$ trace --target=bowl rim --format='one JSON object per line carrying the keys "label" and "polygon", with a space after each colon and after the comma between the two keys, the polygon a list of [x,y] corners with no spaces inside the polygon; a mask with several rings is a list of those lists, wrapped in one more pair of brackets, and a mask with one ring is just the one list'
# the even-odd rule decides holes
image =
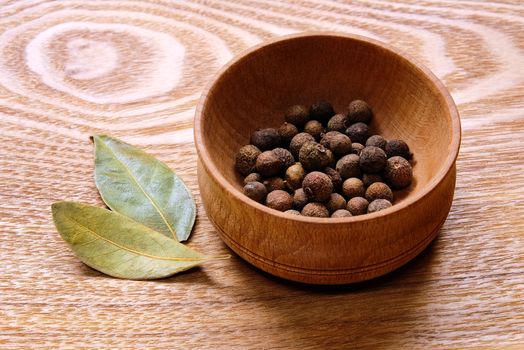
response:
{"label": "bowl rim", "polygon": [[[388,44],[381,41],[360,35],[345,33],[325,31],[310,31],[281,36],[265,41],[244,50],[238,54],[221,68],[206,85],[201,95],[195,111],[194,122],[194,139],[197,153],[202,165],[208,169],[208,173],[223,188],[244,204],[262,211],[266,214],[295,222],[325,225],[340,224],[374,220],[403,210],[414,204],[430,194],[453,168],[459,153],[461,138],[461,126],[459,114],[454,101],[449,92],[444,85],[434,74],[432,71],[411,55]],[[226,72],[242,62],[245,58],[264,48],[277,44],[298,39],[316,37],[335,37],[362,42],[390,52],[409,65],[423,74],[433,84],[433,88],[440,94],[444,101],[451,119],[451,142],[448,154],[439,172],[422,188],[414,196],[408,196],[402,202],[380,211],[363,215],[341,218],[321,218],[286,214],[250,199],[237,189],[219,172],[203,142],[203,111],[209,96],[217,82],[221,80]]]}

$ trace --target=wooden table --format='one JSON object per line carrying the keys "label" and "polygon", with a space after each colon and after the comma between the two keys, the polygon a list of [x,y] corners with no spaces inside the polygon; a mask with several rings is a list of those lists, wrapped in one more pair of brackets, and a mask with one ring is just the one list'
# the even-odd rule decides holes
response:
{"label": "wooden table", "polygon": [[[352,3],[312,0],[288,2],[238,1],[13,1],[3,0],[0,9],[0,349],[33,348],[172,348],[195,349],[476,348],[524,349],[524,4],[520,1],[493,3],[481,1],[387,1],[369,0]],[[204,85],[233,55],[265,39],[306,30],[327,30],[358,33],[381,39],[417,57],[436,73],[450,90],[461,112],[464,139],[458,161],[458,181],[453,208],[436,241],[415,260],[393,273],[373,281],[353,286],[317,287],[286,282],[261,272],[235,256],[228,260],[211,263],[169,279],[150,282],[120,280],[108,277],[83,265],[60,238],[51,221],[50,204],[65,199],[102,205],[93,182],[92,134],[108,133],[147,150],[168,164],[188,183],[196,198],[200,214],[189,245],[207,254],[228,253],[208,220],[201,203],[196,176],[196,156],[192,133],[193,112]]]}

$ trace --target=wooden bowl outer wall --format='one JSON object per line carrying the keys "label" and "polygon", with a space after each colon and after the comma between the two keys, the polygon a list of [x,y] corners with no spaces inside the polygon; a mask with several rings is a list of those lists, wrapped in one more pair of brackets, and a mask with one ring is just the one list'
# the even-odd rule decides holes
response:
{"label": "wooden bowl outer wall", "polygon": [[[460,143],[460,124],[456,108],[448,92],[432,73],[414,60],[405,58],[394,50],[379,42],[358,36],[333,33],[315,33],[303,35],[294,35],[255,47],[226,66],[204,92],[196,112],[195,125],[195,140],[199,156],[198,177],[203,202],[209,218],[226,244],[242,257],[254,265],[268,272],[284,278],[302,282],[320,284],[336,284],[356,282],[376,277],[393,270],[410,260],[419,253],[435,238],[449,211],[452,202],[456,176],[455,163]],[[435,129],[448,138],[443,160],[435,163],[423,162],[426,166],[423,173],[415,166],[416,181],[392,208],[376,213],[358,217],[326,220],[317,218],[293,217],[277,212],[250,200],[241,193],[241,178],[232,168],[234,153],[229,151],[248,141],[253,128],[260,127],[260,119],[254,118],[256,125],[238,129],[227,125],[228,117],[222,120],[230,130],[241,134],[232,133],[229,138],[223,137],[223,149],[209,153],[210,141],[204,135],[204,113],[207,102],[218,89],[222,80],[235,69],[243,69],[236,66],[246,59],[257,59],[260,49],[273,45],[284,45],[295,40],[314,40],[315,37],[343,40],[351,40],[354,45],[367,45],[398,60],[392,67],[406,65],[426,83],[438,104],[446,107],[447,129]],[[371,126],[388,138],[404,136],[393,118],[377,120]],[[429,148],[434,147],[429,137],[419,141]],[[380,103],[369,102],[374,106],[378,106],[377,116],[383,115]],[[423,149],[413,148],[416,161],[420,151],[427,156]],[[282,121],[282,115],[267,119]],[[334,105],[339,110],[340,102],[336,101]]]}

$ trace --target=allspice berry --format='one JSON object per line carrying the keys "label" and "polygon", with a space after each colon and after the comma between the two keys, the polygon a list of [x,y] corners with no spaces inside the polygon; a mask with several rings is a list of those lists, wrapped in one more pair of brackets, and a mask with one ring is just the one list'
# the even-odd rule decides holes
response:
{"label": "allspice berry", "polygon": [[334,169],[330,167],[328,167],[323,169],[323,172],[331,179],[333,186],[333,190],[337,192],[340,190],[343,182],[342,178],[338,172]]}
{"label": "allspice berry", "polygon": [[293,215],[299,215],[300,217],[301,213],[299,211],[292,209],[288,210],[286,210],[285,213]]}
{"label": "allspice berry", "polygon": [[309,120],[304,127],[304,132],[308,133],[311,135],[318,141],[323,133],[324,133],[324,128],[322,124],[319,121],[315,120]]}
{"label": "allspice berry", "polygon": [[366,141],[365,147],[366,146],[374,146],[383,149],[384,151],[387,144],[387,142],[382,136],[378,135],[371,135]]}
{"label": "allspice berry", "polygon": [[245,176],[255,171],[257,158],[262,153],[256,146],[250,145],[246,145],[241,147],[236,156],[235,161],[235,167],[237,171],[241,174]]}
{"label": "allspice berry", "polygon": [[352,144],[350,138],[346,135],[340,132],[336,131],[331,131],[324,134],[321,140],[320,144],[327,148],[331,150],[336,157],[340,157],[350,153]]}
{"label": "allspice berry", "polygon": [[317,171],[313,171],[305,176],[302,185],[303,190],[310,200],[314,202],[323,202],[328,200],[330,196],[333,191],[333,185],[329,177],[325,174],[321,172]]}
{"label": "allspice berry", "polygon": [[286,122],[285,122],[279,127],[278,131],[278,135],[279,134],[281,138],[281,142],[284,146],[288,146],[291,140],[294,136],[298,134],[298,128],[293,124]]}
{"label": "allspice berry", "polygon": [[337,131],[342,133],[346,130],[347,126],[346,127],[347,119],[347,115],[341,114],[336,114],[328,121],[327,126],[327,130],[330,131]]}
{"label": "allspice berry", "polygon": [[314,142],[315,138],[311,135],[307,133],[303,132],[298,134],[293,137],[290,143],[289,149],[293,156],[297,159],[298,159],[300,150],[305,143],[308,142]]}
{"label": "allspice berry", "polygon": [[271,151],[280,159],[282,169],[287,169],[287,168],[295,163],[295,160],[291,152],[286,149],[282,148],[276,148]]}
{"label": "allspice berry", "polygon": [[392,206],[392,203],[389,201],[385,199],[379,199],[372,201],[369,205],[367,211],[367,213],[371,213],[386,209]]}
{"label": "allspice berry", "polygon": [[373,113],[369,105],[365,101],[359,100],[353,100],[348,107],[348,119],[350,123],[356,123],[361,122],[369,124],[373,116]]}
{"label": "allspice berry", "polygon": [[339,209],[332,213],[331,216],[333,218],[337,218],[350,217],[353,215],[347,210],[343,209]]}
{"label": "allspice berry", "polygon": [[347,204],[347,208],[346,209],[354,216],[362,215],[367,213],[367,210],[369,203],[365,198],[361,197],[354,197],[349,200]]}
{"label": "allspice berry", "polygon": [[314,142],[307,142],[301,147],[299,154],[299,160],[302,165],[306,171],[319,170],[324,168],[330,165],[332,159],[326,148],[318,143]]}
{"label": "allspice berry", "polygon": [[338,193],[332,193],[329,199],[325,204],[326,207],[330,213],[334,213],[336,211],[340,209],[345,209],[347,204],[345,198],[341,195]]}
{"label": "allspice berry", "polygon": [[400,189],[408,186],[411,184],[413,176],[413,172],[412,168],[410,164],[407,160],[402,157],[398,156],[393,156],[387,160],[387,164],[384,170],[384,177],[386,181],[392,188],[396,189]]}
{"label": "allspice berry", "polygon": [[321,203],[315,202],[311,203],[309,203],[305,205],[301,212],[302,215],[312,217],[329,217],[329,212],[327,208]]}
{"label": "allspice berry", "polygon": [[403,140],[394,139],[387,142],[385,149],[388,158],[390,158],[396,156],[400,156],[408,160],[412,157],[412,155],[408,146]]}
{"label": "allspice berry", "polygon": [[285,176],[285,182],[286,180],[287,185],[290,189],[295,190],[302,187],[302,182],[306,174],[306,172],[302,165],[300,163],[296,163],[286,169]]}
{"label": "allspice berry", "polygon": [[362,197],[365,195],[366,191],[363,182],[359,178],[353,177],[345,180],[342,186],[342,190],[344,195],[349,199],[356,197]]}
{"label": "allspice berry", "polygon": [[293,199],[293,207],[298,210],[302,210],[302,209],[309,201],[309,199],[301,187],[294,192]]}
{"label": "allspice berry", "polygon": [[310,118],[313,119],[320,121],[322,123],[327,123],[331,117],[335,115],[334,109],[330,103],[326,101],[319,101],[315,103],[310,107]]}
{"label": "allspice berry", "polygon": [[262,177],[260,174],[256,173],[251,173],[245,177],[244,180],[244,184],[246,184],[250,182],[262,182]]}
{"label": "allspice berry", "polygon": [[360,166],[363,172],[368,173],[378,173],[382,171],[386,165],[387,159],[385,152],[380,148],[373,146],[368,146],[363,149],[360,154]]}
{"label": "allspice berry", "polygon": [[266,206],[281,211],[286,211],[292,209],[293,203],[293,197],[289,193],[282,190],[276,190],[269,193],[266,198]]}
{"label": "allspice berry", "polygon": [[359,162],[360,164],[360,157],[354,154],[349,154],[339,159],[336,165],[336,169],[342,178],[342,179],[346,179],[352,177],[359,177],[361,173],[360,167]]}
{"label": "allspice berry", "polygon": [[266,188],[262,183],[254,181],[255,182],[250,182],[245,185],[243,189],[243,193],[248,197],[256,201],[262,203],[265,198],[267,194],[267,190]]}
{"label": "allspice berry", "polygon": [[359,122],[351,125],[346,129],[346,134],[352,141],[353,142],[359,143],[364,145],[369,135],[369,130],[368,126],[364,123]]}
{"label": "allspice berry", "polygon": [[381,175],[377,174],[365,174],[362,176],[362,180],[366,188],[370,186],[372,183],[379,182],[384,182],[384,181]]}
{"label": "allspice berry", "polygon": [[365,193],[365,197],[370,203],[375,200],[378,199],[385,199],[391,202],[393,202],[393,193],[389,186],[384,183],[380,182],[375,182],[368,187]]}
{"label": "allspice berry", "polygon": [[360,155],[360,152],[365,148],[362,144],[354,142],[353,144],[352,142],[352,149],[351,153],[358,155]]}
{"label": "allspice berry", "polygon": [[276,154],[271,151],[265,151],[260,154],[257,158],[256,163],[256,169],[258,173],[265,177],[273,176],[279,173],[282,167],[281,161]]}
{"label": "allspice berry", "polygon": [[267,128],[261,129],[255,131],[251,136],[250,143],[258,148],[262,151],[271,150],[275,148],[280,146],[281,142],[281,138],[277,130],[273,128]]}
{"label": "allspice berry", "polygon": [[267,191],[270,192],[277,190],[285,190],[286,188],[286,184],[284,180],[282,178],[278,177],[270,177],[263,181],[263,183],[266,187]]}
{"label": "allspice berry", "polygon": [[285,113],[285,121],[289,123],[293,124],[298,127],[305,125],[309,119],[309,112],[307,108],[305,106],[301,105],[293,105],[288,108]]}

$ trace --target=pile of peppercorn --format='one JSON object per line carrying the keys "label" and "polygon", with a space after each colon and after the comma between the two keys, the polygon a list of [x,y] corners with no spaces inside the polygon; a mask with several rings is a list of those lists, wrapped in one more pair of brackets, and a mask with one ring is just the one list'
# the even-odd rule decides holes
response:
{"label": "pile of peppercorn", "polygon": [[380,135],[370,135],[369,125],[374,115],[369,105],[361,100],[355,100],[350,103],[346,114],[336,114],[331,104],[324,101],[317,102],[308,109],[302,105],[291,106],[285,113],[285,121],[278,129],[270,128],[256,130],[251,137],[249,145],[241,147],[236,157],[236,170],[244,176],[244,194],[257,202],[264,203],[271,208],[292,214],[319,217],[346,217],[375,212],[392,206],[394,198],[392,189],[403,189],[411,184],[413,173],[409,161],[411,154],[408,145],[402,140],[386,140]]}

